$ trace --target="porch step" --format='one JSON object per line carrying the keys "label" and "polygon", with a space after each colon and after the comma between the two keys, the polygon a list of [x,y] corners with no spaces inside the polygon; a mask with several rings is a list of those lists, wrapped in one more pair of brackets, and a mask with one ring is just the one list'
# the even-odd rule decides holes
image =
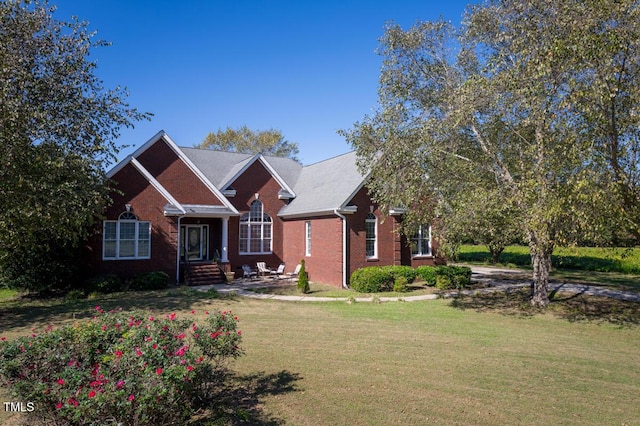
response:
{"label": "porch step", "polygon": [[191,265],[189,277],[189,286],[195,286],[213,284],[225,282],[225,276],[220,269],[217,264],[199,264],[195,265]]}

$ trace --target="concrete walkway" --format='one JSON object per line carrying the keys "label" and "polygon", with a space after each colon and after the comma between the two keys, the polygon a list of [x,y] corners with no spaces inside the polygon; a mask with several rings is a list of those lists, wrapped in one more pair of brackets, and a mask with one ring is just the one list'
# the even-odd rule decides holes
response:
{"label": "concrete walkway", "polygon": [[[402,301],[409,302],[454,297],[459,294],[469,294],[486,293],[530,287],[530,282],[522,278],[522,274],[526,272],[521,270],[493,268],[488,267],[474,266],[472,270],[472,281],[483,283],[485,287],[477,289],[413,296],[389,297],[360,297],[353,299],[357,302],[393,302]],[[347,302],[351,299],[347,297],[319,297],[300,295],[281,295],[252,291],[259,288],[264,289],[293,284],[289,281],[271,279],[246,281],[237,280],[229,284],[217,284],[194,287],[195,290],[206,291],[213,288],[221,294],[234,294],[239,296],[257,299],[289,301],[314,302]],[[549,291],[556,291],[612,298],[625,301],[640,302],[640,293],[628,292],[583,284],[550,282]]]}

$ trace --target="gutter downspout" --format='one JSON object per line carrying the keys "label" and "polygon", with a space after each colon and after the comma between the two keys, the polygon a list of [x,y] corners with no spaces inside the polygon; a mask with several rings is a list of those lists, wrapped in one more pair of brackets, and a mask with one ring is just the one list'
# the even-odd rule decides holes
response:
{"label": "gutter downspout", "polygon": [[342,284],[343,288],[348,289],[347,282],[347,224],[346,217],[338,211],[337,207],[333,212],[337,216],[342,219]]}
{"label": "gutter downspout", "polygon": [[180,258],[181,252],[180,254],[181,234],[181,220],[184,216],[178,216],[177,227],[177,250],[176,271],[176,284],[179,283]]}

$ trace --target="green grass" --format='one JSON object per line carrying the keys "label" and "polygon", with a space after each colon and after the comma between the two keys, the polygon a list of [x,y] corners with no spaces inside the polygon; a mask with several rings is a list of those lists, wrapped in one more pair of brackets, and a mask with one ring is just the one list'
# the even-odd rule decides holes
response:
{"label": "green grass", "polygon": [[[614,287],[624,287],[640,292],[640,248],[608,248],[570,247],[568,248],[557,248],[554,252],[552,259],[553,267],[551,274],[552,279],[592,284],[602,284]],[[528,246],[508,246],[501,255],[497,266],[513,268],[531,269],[531,264]],[[485,265],[490,263],[490,255],[488,250],[485,246],[475,245],[463,245],[460,251],[459,262],[467,264]]]}
{"label": "green grass", "polygon": [[[424,282],[417,281],[412,284],[408,284],[408,292],[390,292],[368,293],[362,293],[349,289],[337,288],[333,286],[321,283],[310,282],[310,291],[304,295],[315,297],[352,298],[391,297],[403,297],[437,293],[437,290],[433,287],[426,286]],[[260,288],[253,288],[249,290],[259,293],[293,296],[298,296],[302,295],[297,288],[294,282],[290,284],[279,285]]]}
{"label": "green grass", "polygon": [[[640,275],[640,248],[606,248],[584,247],[560,247],[553,250],[552,263],[554,267],[562,269],[574,269],[603,272],[615,272]],[[500,264],[530,267],[531,263],[528,246],[508,246],[501,255],[499,259]],[[462,245],[460,251],[460,261],[488,263],[491,258],[487,247],[479,245]]]}
{"label": "green grass", "polygon": [[232,385],[221,402],[229,424],[361,425],[424,424],[561,424],[566,425],[635,424],[640,415],[640,304],[557,294],[546,313],[530,309],[525,292],[468,296],[461,299],[405,303],[297,303],[235,298],[221,299],[188,290],[130,293],[72,303],[54,300],[0,302],[1,334],[10,338],[50,324],[68,324],[91,315],[95,306],[151,309],[159,313],[177,312],[182,315],[218,308],[232,311],[239,317],[246,354],[233,364]]}

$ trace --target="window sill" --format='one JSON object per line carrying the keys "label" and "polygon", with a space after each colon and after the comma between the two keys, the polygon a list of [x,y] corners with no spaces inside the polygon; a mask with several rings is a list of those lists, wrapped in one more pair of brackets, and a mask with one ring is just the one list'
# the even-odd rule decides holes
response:
{"label": "window sill", "polygon": [[425,255],[412,255],[412,259],[433,259],[434,256],[432,254],[429,254]]}
{"label": "window sill", "polygon": [[271,252],[240,252],[239,255],[244,256],[264,255],[271,255],[274,253],[270,251]]}
{"label": "window sill", "polygon": [[367,257],[366,260],[368,262],[375,262],[379,261],[379,258],[377,257]]}
{"label": "window sill", "polygon": [[122,261],[141,260],[149,260],[152,258],[150,257],[129,257],[109,258],[104,258],[103,256],[102,260],[105,261]]}

